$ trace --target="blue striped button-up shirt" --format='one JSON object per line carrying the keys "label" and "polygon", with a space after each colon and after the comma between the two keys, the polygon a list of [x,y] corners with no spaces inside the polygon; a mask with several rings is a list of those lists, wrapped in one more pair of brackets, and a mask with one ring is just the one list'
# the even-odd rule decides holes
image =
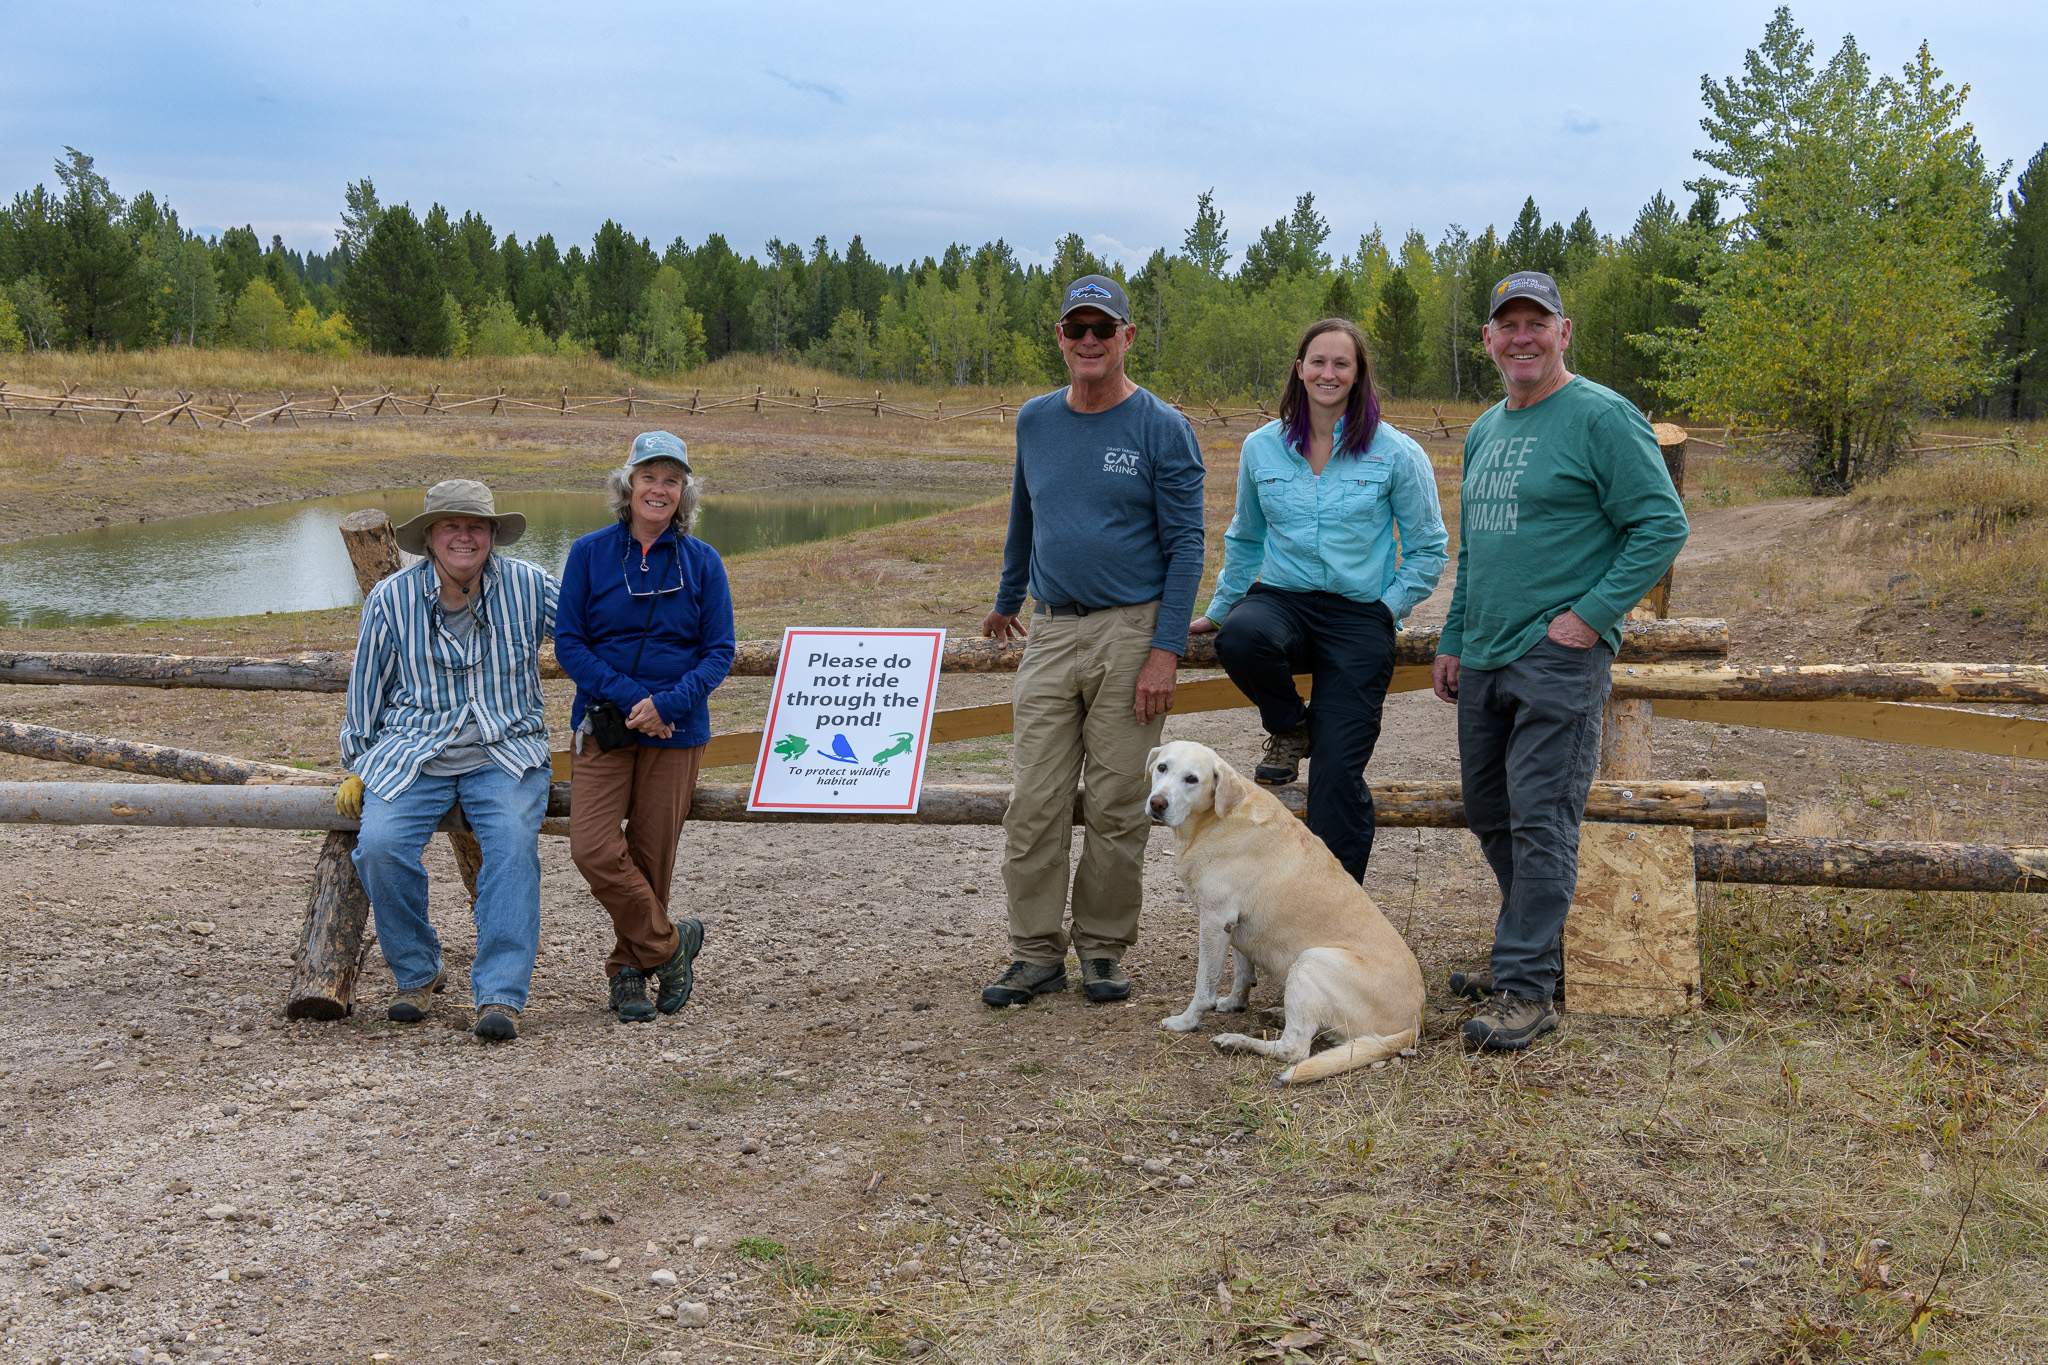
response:
{"label": "blue striped button-up shirt", "polygon": [[559,588],[556,578],[533,564],[491,554],[474,609],[474,630],[466,646],[441,624],[440,584],[431,560],[422,561],[376,584],[365,602],[340,739],[344,764],[379,796],[392,801],[412,784],[424,763],[442,751],[472,713],[493,761],[514,778],[550,762],[538,666],[539,647],[553,632]]}

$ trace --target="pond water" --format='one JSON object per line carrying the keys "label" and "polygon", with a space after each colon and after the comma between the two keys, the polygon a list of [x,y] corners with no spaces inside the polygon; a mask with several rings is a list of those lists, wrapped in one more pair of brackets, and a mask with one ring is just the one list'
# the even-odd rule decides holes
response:
{"label": "pond water", "polygon": [[[221,513],[123,525],[0,545],[0,626],[37,628],[318,610],[358,604],[362,598],[337,528],[345,514],[368,507],[383,508],[397,524],[421,511],[423,491],[412,489],[375,491]],[[775,546],[832,538],[886,523],[930,515],[960,504],[955,498],[806,492],[706,495],[696,533],[725,556]],[[559,573],[573,540],[611,520],[601,493],[507,492],[497,495],[497,507],[527,516],[527,532],[509,553]]]}

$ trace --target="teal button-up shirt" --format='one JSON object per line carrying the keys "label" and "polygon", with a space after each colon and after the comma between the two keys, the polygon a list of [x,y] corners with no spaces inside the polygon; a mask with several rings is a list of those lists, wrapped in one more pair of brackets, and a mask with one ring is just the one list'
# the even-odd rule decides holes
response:
{"label": "teal button-up shirt", "polygon": [[[1319,477],[1288,441],[1278,420],[1256,430],[1244,443],[1238,475],[1236,509],[1225,536],[1225,562],[1206,616],[1219,626],[1255,580],[1286,591],[1328,591],[1359,602],[1383,602],[1398,624],[1433,592],[1447,561],[1447,537],[1432,467],[1421,446],[1382,420],[1368,449],[1356,457],[1334,454]],[[1335,438],[1342,445],[1341,420]]]}

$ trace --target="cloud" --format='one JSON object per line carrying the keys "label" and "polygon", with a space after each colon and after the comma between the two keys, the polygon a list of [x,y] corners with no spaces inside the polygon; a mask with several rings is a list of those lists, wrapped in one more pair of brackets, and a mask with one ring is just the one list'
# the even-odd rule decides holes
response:
{"label": "cloud", "polygon": [[804,93],[817,94],[836,104],[843,105],[847,102],[845,93],[837,87],[814,81],[796,78],[772,69],[764,69],[767,75],[783,83],[793,90]]}
{"label": "cloud", "polygon": [[1576,106],[1570,106],[1565,110],[1561,125],[1561,131],[1576,135],[1586,135],[1600,131],[1604,125],[1598,117]]}

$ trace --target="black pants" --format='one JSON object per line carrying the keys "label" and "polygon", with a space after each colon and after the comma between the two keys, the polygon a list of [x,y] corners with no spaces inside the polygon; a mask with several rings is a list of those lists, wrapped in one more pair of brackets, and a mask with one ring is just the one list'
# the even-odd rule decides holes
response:
{"label": "black pants", "polygon": [[1463,797],[1468,822],[1502,890],[1491,964],[1493,988],[1527,999],[1548,1001],[1563,972],[1562,931],[1575,893],[1580,825],[1598,760],[1603,709],[1611,687],[1612,651],[1602,642],[1582,651],[1544,638],[1518,659],[1493,670],[1462,669],[1458,700],[1458,727]]}
{"label": "black pants", "polygon": [[[1334,593],[1289,591],[1255,584],[1224,620],[1217,641],[1218,657],[1231,679],[1258,707],[1263,727],[1270,734],[1285,733],[1307,720],[1312,751],[1307,788],[1307,826],[1327,845],[1352,878],[1361,880],[1369,861],[1375,831],[1374,806],[1363,774],[1381,733],[1383,706],[1394,668],[1395,626],[1390,611],[1380,602],[1360,603]],[[1312,674],[1312,704],[1304,703],[1293,682],[1295,673]]]}

